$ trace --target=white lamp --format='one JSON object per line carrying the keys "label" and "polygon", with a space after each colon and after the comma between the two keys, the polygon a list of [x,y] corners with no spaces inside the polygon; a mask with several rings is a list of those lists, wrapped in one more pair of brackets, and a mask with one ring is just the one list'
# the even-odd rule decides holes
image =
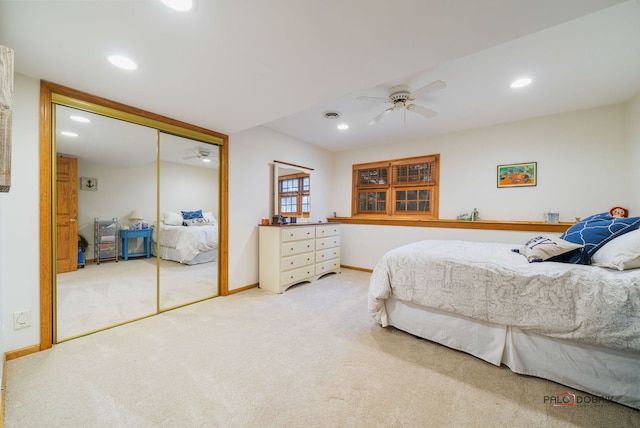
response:
{"label": "white lamp", "polygon": [[143,219],[142,215],[136,210],[133,210],[130,214],[128,218],[132,223],[134,229],[140,229],[141,223]]}

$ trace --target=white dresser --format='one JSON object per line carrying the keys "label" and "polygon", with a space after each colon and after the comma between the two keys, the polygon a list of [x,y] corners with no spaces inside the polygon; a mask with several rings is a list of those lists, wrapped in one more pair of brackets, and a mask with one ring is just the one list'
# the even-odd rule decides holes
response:
{"label": "white dresser", "polygon": [[294,284],[307,281],[314,281],[326,274],[332,272],[340,273],[340,224],[322,224],[259,225],[259,274],[260,288],[277,293],[281,293]]}

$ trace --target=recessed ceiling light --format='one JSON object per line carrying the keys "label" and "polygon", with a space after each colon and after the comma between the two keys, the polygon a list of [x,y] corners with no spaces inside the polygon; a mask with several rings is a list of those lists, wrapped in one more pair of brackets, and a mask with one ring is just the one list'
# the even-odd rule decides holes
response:
{"label": "recessed ceiling light", "polygon": [[520,88],[529,85],[532,81],[532,79],[525,77],[516,80],[510,84],[511,89],[512,88]]}
{"label": "recessed ceiling light", "polygon": [[161,0],[165,5],[175,10],[185,12],[183,11],[188,11],[192,9],[193,5],[193,1],[191,0]]}
{"label": "recessed ceiling light", "polygon": [[212,162],[211,161],[211,159],[207,158],[202,158],[202,161],[206,163]]}
{"label": "recessed ceiling light", "polygon": [[127,70],[134,70],[138,68],[137,64],[130,59],[126,57],[119,55],[112,55],[108,56],[108,60],[114,65],[120,68]]}
{"label": "recessed ceiling light", "polygon": [[88,123],[91,121],[87,118],[82,116],[74,115],[73,115],[69,117],[71,119],[78,122],[84,123]]}
{"label": "recessed ceiling light", "polygon": [[346,124],[341,124],[336,127],[340,130],[345,130],[349,128],[350,127]]}
{"label": "recessed ceiling light", "polygon": [[61,134],[66,136],[73,137],[78,137],[78,134],[73,132],[67,131],[61,131]]}

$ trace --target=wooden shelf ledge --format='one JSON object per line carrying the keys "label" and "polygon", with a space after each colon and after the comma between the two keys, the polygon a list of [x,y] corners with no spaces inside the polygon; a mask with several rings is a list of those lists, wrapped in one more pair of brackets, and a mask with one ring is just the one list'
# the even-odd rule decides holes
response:
{"label": "wooden shelf ledge", "polygon": [[527,221],[482,220],[478,221],[450,220],[443,219],[433,220],[408,220],[386,219],[366,218],[344,217],[327,218],[329,223],[357,224],[368,225],[395,226],[427,227],[442,228],[453,228],[470,229],[493,230],[532,231],[562,233],[574,224],[570,222],[550,223]]}

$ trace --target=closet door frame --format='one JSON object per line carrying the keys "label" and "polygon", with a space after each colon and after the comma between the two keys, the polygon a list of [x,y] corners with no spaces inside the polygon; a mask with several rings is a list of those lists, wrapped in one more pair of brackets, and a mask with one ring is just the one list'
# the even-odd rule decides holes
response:
{"label": "closet door frame", "polygon": [[219,207],[219,252],[218,256],[219,282],[219,291],[221,296],[229,295],[228,286],[228,136],[223,134],[113,101],[49,82],[41,81],[40,90],[40,263],[40,344],[35,348],[23,349],[18,356],[51,348],[53,343],[53,309],[54,299],[53,290],[55,267],[53,244],[53,185],[55,181],[53,163],[56,155],[52,132],[53,108],[54,101],[59,100],[90,111],[96,107],[108,112],[117,112],[117,118],[147,125],[168,133],[197,139],[218,145],[220,158]]}

